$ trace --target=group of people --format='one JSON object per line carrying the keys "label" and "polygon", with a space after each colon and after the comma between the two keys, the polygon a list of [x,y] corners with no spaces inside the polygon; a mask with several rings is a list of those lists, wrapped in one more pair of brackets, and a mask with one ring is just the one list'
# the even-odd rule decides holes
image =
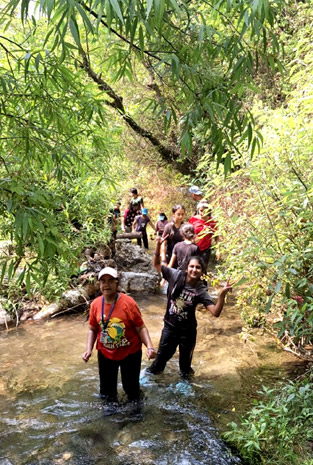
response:
{"label": "group of people", "polygon": [[[158,229],[156,224],[157,234],[153,265],[168,283],[166,312],[164,318],[164,324],[157,352],[153,346],[149,333],[136,302],[129,296],[118,292],[118,272],[113,268],[107,267],[100,271],[99,278],[101,295],[92,302],[90,310],[89,327],[86,350],[82,357],[85,362],[89,360],[95,343],[97,340],[98,361],[100,384],[100,394],[109,401],[117,401],[117,379],[119,367],[121,371],[122,386],[130,401],[139,399],[141,394],[139,379],[142,355],[142,344],[146,345],[148,361],[154,359],[153,363],[147,369],[147,373],[158,374],[163,372],[167,363],[173,356],[179,346],[179,363],[180,373],[183,378],[189,380],[193,373],[191,365],[197,332],[196,310],[197,304],[202,304],[214,316],[218,318],[223,308],[226,294],[233,289],[229,279],[220,292],[216,303],[213,302],[207,291],[207,285],[203,279],[210,256],[212,239],[216,232],[216,224],[212,218],[208,204],[197,186],[191,186],[190,194],[198,197],[197,212],[184,224],[185,208],[181,205],[175,205],[172,210],[172,219],[169,223],[163,213],[157,222],[162,222]],[[142,198],[135,191],[133,196],[134,202],[141,210],[141,215],[136,215],[133,219],[147,215]],[[127,226],[124,220],[123,227]]]}

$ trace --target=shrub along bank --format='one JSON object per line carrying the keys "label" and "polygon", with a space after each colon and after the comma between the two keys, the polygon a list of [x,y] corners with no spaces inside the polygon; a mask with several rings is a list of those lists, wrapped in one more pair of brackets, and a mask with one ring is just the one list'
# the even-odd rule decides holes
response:
{"label": "shrub along bank", "polygon": [[[304,360],[313,361],[313,176],[311,165],[313,146],[312,100],[313,96],[312,76],[313,72],[312,33],[311,26],[313,13],[310,6],[304,3],[295,5],[294,15],[290,19],[288,26],[292,33],[286,38],[286,26],[284,32],[288,57],[286,67],[288,79],[280,96],[281,102],[274,107],[264,95],[254,101],[254,113],[262,130],[264,142],[261,154],[252,160],[246,155],[244,146],[235,163],[233,172],[225,182],[223,173],[216,175],[212,170],[204,183],[223,236],[222,244],[223,264],[219,269],[222,276],[227,269],[227,274],[241,283],[238,301],[247,334],[250,327],[263,327],[270,331],[282,347]],[[282,464],[312,463],[311,455],[312,421],[313,413],[311,388],[312,376],[309,372],[303,380],[281,385],[271,390],[264,388],[262,398],[242,420],[229,426],[230,430],[226,435],[227,439],[239,449],[243,457],[251,463]]]}

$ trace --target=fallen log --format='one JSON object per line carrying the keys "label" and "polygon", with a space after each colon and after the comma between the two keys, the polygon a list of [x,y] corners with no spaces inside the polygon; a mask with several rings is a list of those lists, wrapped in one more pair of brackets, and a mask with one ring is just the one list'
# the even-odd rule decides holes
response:
{"label": "fallen log", "polygon": [[136,232],[128,233],[124,232],[126,233],[121,233],[117,234],[116,239],[135,239],[142,238],[142,233],[140,232]]}

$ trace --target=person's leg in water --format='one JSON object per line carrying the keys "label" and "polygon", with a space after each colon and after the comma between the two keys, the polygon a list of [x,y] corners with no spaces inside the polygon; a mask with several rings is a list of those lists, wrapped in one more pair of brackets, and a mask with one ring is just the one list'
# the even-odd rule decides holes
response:
{"label": "person's leg in water", "polygon": [[118,361],[108,359],[104,357],[100,350],[98,350],[98,361],[100,384],[100,395],[106,400],[110,402],[117,402],[117,383],[119,363]]}
{"label": "person's leg in water", "polygon": [[194,350],[196,343],[197,329],[196,331],[196,327],[194,330],[187,329],[183,331],[180,335],[179,346],[179,361],[180,373],[183,378],[189,380],[194,373],[193,369],[191,368],[191,364]]}
{"label": "person's leg in water", "polygon": [[146,371],[149,373],[156,374],[162,373],[164,370],[167,362],[172,358],[176,351],[176,349],[179,343],[179,339],[177,336],[175,328],[165,325],[162,331],[161,337],[156,358],[150,367],[148,367]]}
{"label": "person's leg in water", "polygon": [[128,356],[124,359],[120,361],[121,373],[121,377],[123,388],[128,397],[128,400],[131,401],[139,400],[142,392],[140,388],[140,384],[139,382],[142,354],[141,350],[137,352]]}

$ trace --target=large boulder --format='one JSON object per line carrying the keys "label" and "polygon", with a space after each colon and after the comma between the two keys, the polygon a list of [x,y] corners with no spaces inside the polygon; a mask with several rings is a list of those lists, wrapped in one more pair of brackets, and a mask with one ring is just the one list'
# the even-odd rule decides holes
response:
{"label": "large boulder", "polygon": [[152,263],[151,256],[142,248],[137,245],[134,245],[131,241],[126,239],[127,240],[116,240],[116,251],[115,260],[119,271],[131,271],[137,273],[155,273]]}
{"label": "large boulder", "polygon": [[121,272],[120,275],[121,276],[120,285],[125,291],[131,293],[135,292],[154,293],[158,291],[159,287],[159,277],[157,273],[147,273],[125,272]]}

